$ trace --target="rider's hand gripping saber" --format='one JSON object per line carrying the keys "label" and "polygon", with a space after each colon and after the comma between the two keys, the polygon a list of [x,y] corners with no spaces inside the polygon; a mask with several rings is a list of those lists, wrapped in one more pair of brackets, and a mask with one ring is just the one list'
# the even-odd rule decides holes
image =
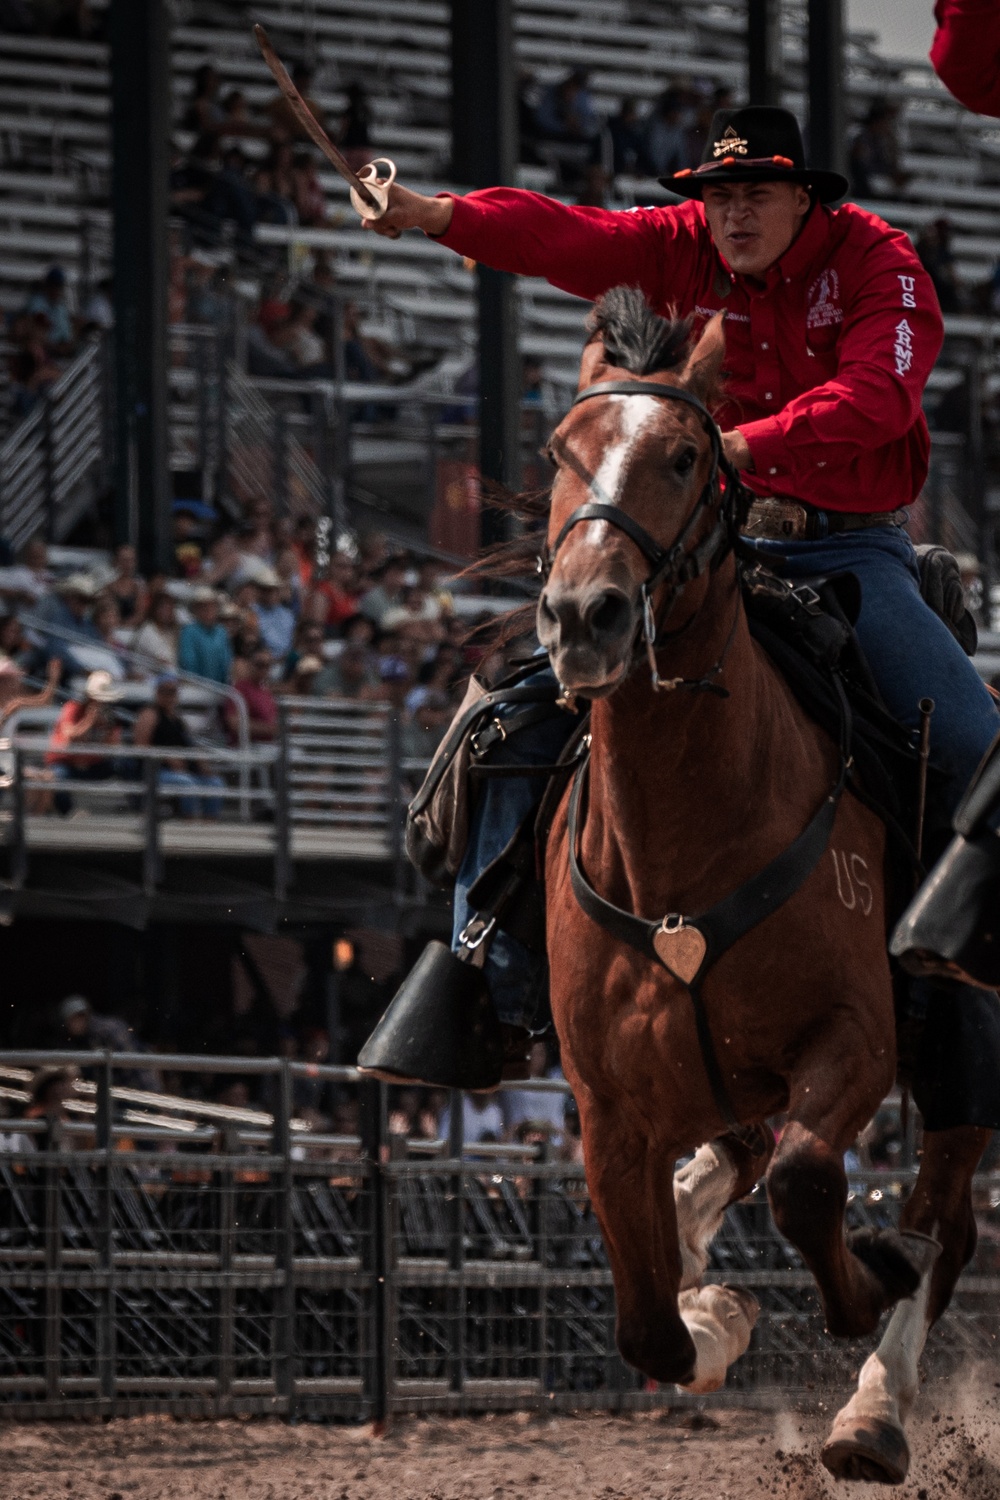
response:
{"label": "rider's hand gripping saber", "polygon": [[[350,187],[352,205],[362,218],[373,221],[382,217],[388,209],[389,191],[396,177],[396,166],[389,158],[380,157],[365,165],[356,173],[313,115],[292,80],[261,25],[255,24],[254,33],[262,54],[281,92],[299,123]],[[388,168],[386,177],[380,177],[378,169],[381,164]],[[391,237],[399,237],[397,229]]]}

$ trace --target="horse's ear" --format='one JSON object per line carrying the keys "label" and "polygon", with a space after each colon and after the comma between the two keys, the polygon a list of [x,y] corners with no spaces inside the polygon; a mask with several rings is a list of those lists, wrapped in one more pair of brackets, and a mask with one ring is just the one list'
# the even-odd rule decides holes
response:
{"label": "horse's ear", "polygon": [[578,390],[582,390],[601,379],[610,367],[608,363],[602,337],[596,331],[590,337],[584,348],[580,366]]}
{"label": "horse's ear", "polygon": [[724,312],[719,312],[709,320],[688,359],[683,372],[683,384],[702,401],[707,401],[718,383],[725,354]]}

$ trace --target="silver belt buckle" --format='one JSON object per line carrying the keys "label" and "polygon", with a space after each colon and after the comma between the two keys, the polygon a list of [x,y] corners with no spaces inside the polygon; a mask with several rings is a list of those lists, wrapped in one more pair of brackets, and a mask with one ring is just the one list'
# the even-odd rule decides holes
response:
{"label": "silver belt buckle", "polygon": [[754,501],[750,509],[743,534],[751,538],[783,540],[790,539],[806,539],[809,515],[805,507],[793,501],[782,500],[772,497],[764,497]]}

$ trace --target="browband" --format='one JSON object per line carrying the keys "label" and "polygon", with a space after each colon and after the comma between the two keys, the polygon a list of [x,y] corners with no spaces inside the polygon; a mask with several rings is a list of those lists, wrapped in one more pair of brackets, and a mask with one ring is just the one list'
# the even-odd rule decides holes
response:
{"label": "browband", "polygon": [[699,398],[683,388],[659,382],[636,381],[599,382],[585,388],[576,394],[572,402],[574,406],[589,398],[606,395],[643,395],[681,401],[695,408],[704,419],[714,428],[716,424],[707,409]]}

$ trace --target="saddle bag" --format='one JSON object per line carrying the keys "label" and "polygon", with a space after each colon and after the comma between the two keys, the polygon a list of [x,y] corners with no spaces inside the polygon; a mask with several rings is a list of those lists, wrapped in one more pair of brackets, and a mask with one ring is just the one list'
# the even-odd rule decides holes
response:
{"label": "saddle bag", "polygon": [[473,673],[462,703],[433,758],[422,785],[407,809],[404,839],[408,859],[427,880],[448,890],[453,886],[467,846],[474,796],[474,781],[477,774],[506,775],[543,774],[546,768],[531,766],[486,767],[480,763],[491,748],[523,729],[558,711],[554,706],[560,690],[551,680],[540,683],[523,682],[542,668],[543,660],[535,659],[521,666],[491,690],[481,678]]}
{"label": "saddle bag", "polygon": [[920,578],[920,592],[927,605],[939,616],[969,657],[975,655],[978,648],[978,632],[975,619],[967,608],[959,563],[950,551],[936,544],[922,544],[915,547]]}

